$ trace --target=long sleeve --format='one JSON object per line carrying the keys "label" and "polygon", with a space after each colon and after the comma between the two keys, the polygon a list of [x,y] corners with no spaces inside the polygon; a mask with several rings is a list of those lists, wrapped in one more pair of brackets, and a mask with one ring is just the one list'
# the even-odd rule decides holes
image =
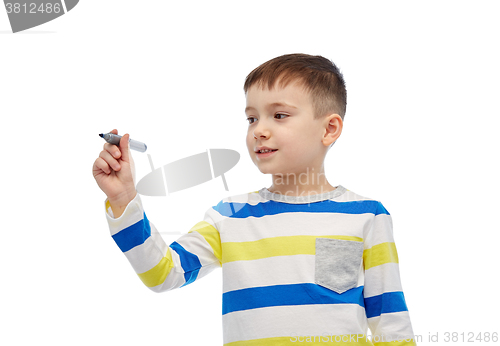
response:
{"label": "long sleeve", "polygon": [[[368,324],[372,334],[372,340],[375,346],[391,345],[396,346],[403,345],[407,346],[416,345],[408,311],[400,279],[398,254],[394,243],[392,218],[389,213],[379,201],[376,208],[371,226],[365,238],[363,257],[364,268],[365,272],[364,301]],[[400,341],[387,343],[394,340]]]}
{"label": "long sleeve", "polygon": [[139,194],[128,204],[122,215],[118,218],[114,218],[108,200],[105,201],[106,216],[112,237],[144,284],[154,292],[161,292],[181,287],[191,283],[203,277],[216,268],[221,267],[221,247],[220,236],[214,220],[217,216],[217,212],[211,208],[206,212],[203,220],[195,224],[189,231],[167,246],[156,228],[146,217]]}

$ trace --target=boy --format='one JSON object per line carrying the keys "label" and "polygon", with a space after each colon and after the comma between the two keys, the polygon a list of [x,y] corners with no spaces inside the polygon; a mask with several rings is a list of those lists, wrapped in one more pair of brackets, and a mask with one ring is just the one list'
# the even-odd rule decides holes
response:
{"label": "boy", "polygon": [[[146,286],[156,292],[178,288],[193,282],[219,267],[223,268],[223,345],[292,345],[296,342],[307,342],[311,344],[388,345],[392,339],[391,345],[416,345],[399,277],[398,258],[392,234],[391,216],[380,202],[356,194],[339,185],[333,188],[324,175],[324,159],[329,149],[341,134],[346,106],[346,91],[342,74],[332,62],[322,57],[303,54],[289,54],[271,60],[258,67],[247,76],[244,87],[247,105],[245,110],[249,125],[246,141],[250,156],[261,172],[272,175],[272,187],[224,199],[206,212],[203,220],[194,225],[190,231],[168,246],[147,218],[133,180],[127,134],[122,137],[119,147],[106,143],[93,168],[94,177],[107,196],[106,215],[112,236]],[[371,340],[365,336],[368,326],[373,334]]]}

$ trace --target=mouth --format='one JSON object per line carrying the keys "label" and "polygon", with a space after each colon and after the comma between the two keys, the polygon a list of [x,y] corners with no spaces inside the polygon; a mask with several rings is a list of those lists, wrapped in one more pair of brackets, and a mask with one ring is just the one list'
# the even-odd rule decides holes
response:
{"label": "mouth", "polygon": [[258,151],[256,152],[256,156],[260,158],[269,157],[273,155],[277,150],[278,149],[274,149],[270,150],[266,150]]}

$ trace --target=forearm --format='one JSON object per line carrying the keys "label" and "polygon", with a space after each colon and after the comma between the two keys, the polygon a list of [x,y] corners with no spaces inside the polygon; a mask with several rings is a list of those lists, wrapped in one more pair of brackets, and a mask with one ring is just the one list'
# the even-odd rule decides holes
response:
{"label": "forearm", "polygon": [[[131,264],[134,270],[145,285],[150,288],[163,284],[175,265],[172,255],[162,238],[153,225],[149,222],[143,209],[142,203],[139,195],[136,195],[131,201],[119,200],[113,202],[106,200],[106,216],[112,238]],[[153,290],[158,292],[158,287]],[[110,208],[113,215],[110,214]]]}
{"label": "forearm", "polygon": [[[108,213],[106,213],[112,237],[120,249],[125,255],[143,283],[153,291],[158,292],[174,289],[194,281],[203,276],[220,265],[220,255],[214,255],[220,253],[220,240],[217,229],[213,228],[215,224],[204,221],[197,223],[190,231],[169,246],[165,243],[160,234],[146,216],[139,195],[129,202],[121,212],[120,217],[113,217]],[[107,210],[112,209],[109,202],[105,204]]]}

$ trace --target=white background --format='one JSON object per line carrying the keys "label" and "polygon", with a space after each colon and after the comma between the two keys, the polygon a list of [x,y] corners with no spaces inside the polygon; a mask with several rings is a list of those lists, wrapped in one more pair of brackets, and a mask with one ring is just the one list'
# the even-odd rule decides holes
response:
{"label": "white background", "polygon": [[[349,97],[343,133],[326,158],[325,167],[329,182],[381,201],[392,215],[404,291],[415,334],[424,338],[439,333],[440,344],[444,344],[444,332],[498,332],[497,268],[499,172],[498,155],[500,68],[498,7],[495,1],[356,1],[250,1],[81,1],[71,12],[55,20],[25,32],[12,35],[6,12],[0,9],[0,82],[2,217],[0,343],[11,345],[148,345],[222,345],[221,269],[190,286],[158,295],[145,288],[109,234],[103,206],[105,196],[91,175],[91,167],[105,143],[97,134],[116,128],[147,144],[156,167],[215,147],[237,150],[242,156],[237,166],[226,174],[229,191],[225,191],[221,178],[163,198],[142,197],[149,219],[163,232],[185,233],[203,217],[205,211],[224,197],[271,186],[271,175],[262,175],[250,160],[245,143],[246,128],[243,82],[247,74],[260,64],[279,55],[300,52],[332,58],[344,74]],[[133,152],[139,179],[150,170],[146,154]],[[164,235],[169,244],[180,235]]]}

